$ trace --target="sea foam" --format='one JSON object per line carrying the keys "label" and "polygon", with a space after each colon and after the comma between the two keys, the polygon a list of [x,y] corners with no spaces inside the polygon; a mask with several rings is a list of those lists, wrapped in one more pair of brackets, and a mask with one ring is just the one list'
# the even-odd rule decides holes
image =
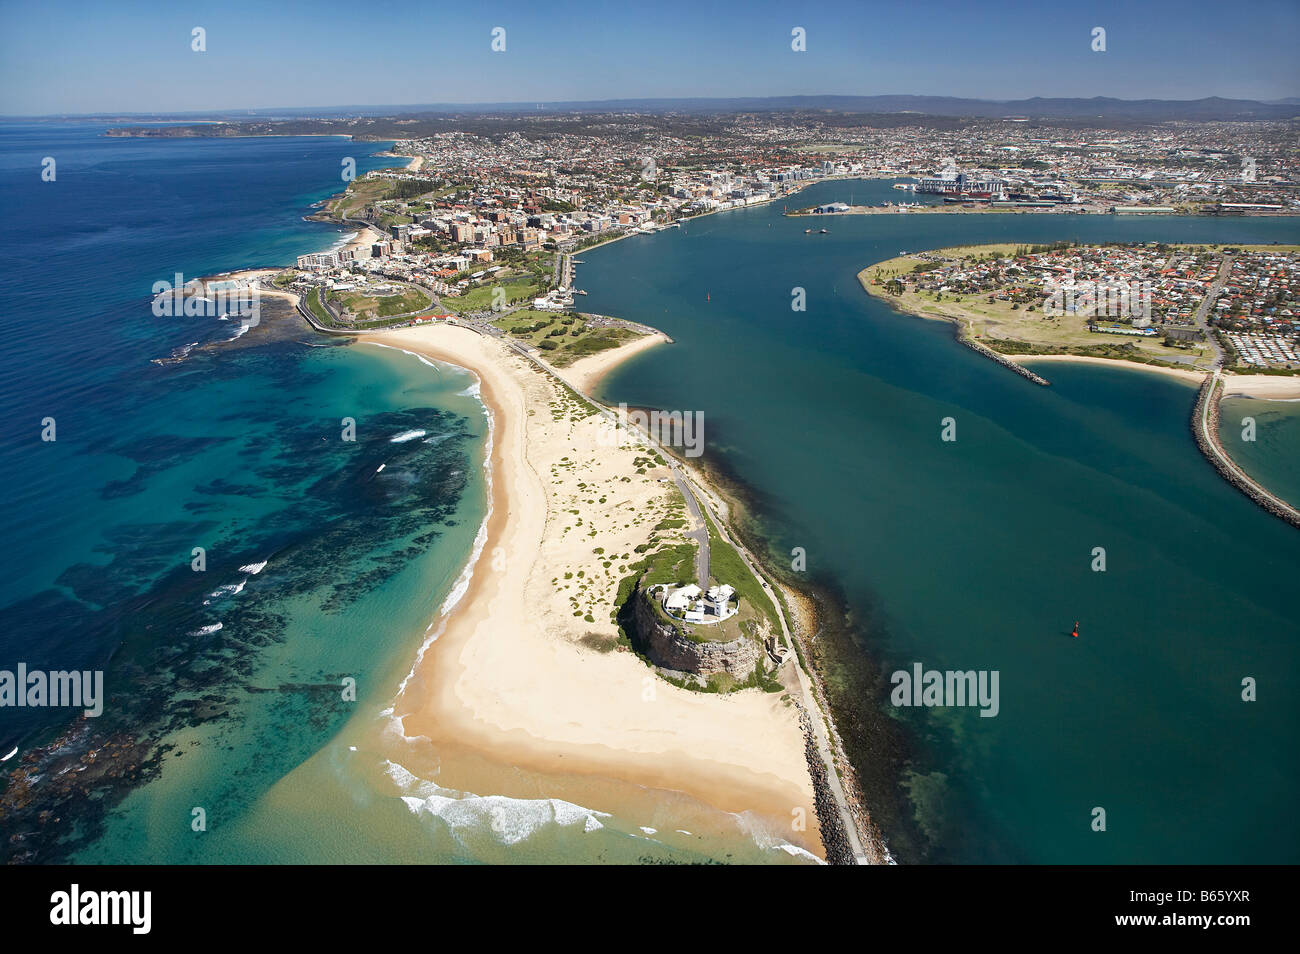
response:
{"label": "sea foam", "polygon": [[464,834],[490,834],[497,844],[508,846],[518,844],[545,827],[574,828],[581,826],[584,832],[589,833],[604,829],[601,819],[609,819],[611,815],[556,798],[526,799],[497,795],[484,796],[441,788],[435,783],[419,778],[397,763],[386,761],[386,772],[402,793],[400,798],[410,811],[419,818],[440,823],[459,841]]}
{"label": "sea foam", "polygon": [[401,432],[390,439],[390,443],[403,443],[426,436],[427,431],[422,429],[414,429]]}

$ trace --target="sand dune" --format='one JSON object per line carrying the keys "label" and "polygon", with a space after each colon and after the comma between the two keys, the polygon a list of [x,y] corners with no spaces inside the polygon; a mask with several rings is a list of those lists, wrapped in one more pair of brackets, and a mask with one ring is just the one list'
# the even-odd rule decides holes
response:
{"label": "sand dune", "polygon": [[[678,497],[665,467],[637,474],[638,447],[619,447],[608,424],[562,394],[548,376],[492,339],[449,325],[380,332],[363,338],[469,368],[480,377],[482,397],[493,418],[492,506],[486,543],[468,590],[418,665],[394,708],[408,738],[426,737],[442,783],[486,794],[484,784],[508,785],[513,766],[566,780],[566,795],[589,807],[611,811],[645,788],[680,792],[723,812],[752,812],[788,841],[822,855],[813,808],[813,793],[795,710],[778,694],[749,690],[729,695],[702,694],[676,688],[653,674],[634,653],[611,649],[618,627],[610,620],[622,564],[639,558],[635,551]],[[589,382],[606,363],[589,360],[579,377]],[[802,811],[807,830],[795,830],[790,820]]]}

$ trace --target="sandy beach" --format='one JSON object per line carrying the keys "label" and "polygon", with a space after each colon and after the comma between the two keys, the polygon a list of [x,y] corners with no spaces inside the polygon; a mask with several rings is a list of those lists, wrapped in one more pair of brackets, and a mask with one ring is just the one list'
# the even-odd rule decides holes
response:
{"label": "sandy beach", "polygon": [[1208,372],[1191,369],[1172,368],[1119,359],[1103,358],[1087,356],[1062,354],[1033,355],[1027,354],[1005,355],[1012,361],[1027,366],[1038,363],[1050,362],[1079,363],[1119,367],[1156,373],[1181,380],[1194,385],[1200,385]]}
{"label": "sandy beach", "polygon": [[1300,376],[1224,374],[1222,378],[1224,385],[1223,397],[1250,397],[1260,399],[1283,400],[1300,400]]}
{"label": "sandy beach", "polygon": [[354,250],[359,248],[368,247],[387,238],[384,234],[374,227],[365,227],[343,246],[343,250]]}
{"label": "sandy beach", "polygon": [[[521,769],[550,780],[545,791],[603,811],[648,812],[686,796],[703,811],[752,814],[781,839],[822,856],[810,781],[796,710],[777,693],[704,694],[676,688],[653,674],[635,654],[613,648],[618,627],[611,619],[620,567],[680,498],[665,467],[636,472],[643,449],[618,446],[610,424],[567,397],[550,378],[497,341],[454,326],[428,326],[379,333],[361,338],[467,368],[479,375],[482,398],[493,419],[492,502],[485,544],[467,591],[416,665],[394,708],[409,747],[418,745],[439,786],[480,793],[517,794]],[[593,382],[617,362],[613,353],[588,358],[580,380]]]}
{"label": "sandy beach", "polygon": [[616,367],[633,356],[660,344],[669,342],[669,338],[660,332],[637,338],[615,348],[579,359],[560,371],[564,378],[574,385],[577,390],[588,395],[593,394],[604,377]]}
{"label": "sandy beach", "polygon": [[[1237,374],[1225,372],[1221,377],[1224,383],[1223,397],[1252,397],[1261,399],[1284,400],[1300,399],[1300,375]],[[1199,370],[1170,368],[1117,359],[1070,355],[1011,355],[1011,359],[1026,366],[1046,362],[1082,363],[1117,366],[1160,374],[1199,386],[1209,372]]]}

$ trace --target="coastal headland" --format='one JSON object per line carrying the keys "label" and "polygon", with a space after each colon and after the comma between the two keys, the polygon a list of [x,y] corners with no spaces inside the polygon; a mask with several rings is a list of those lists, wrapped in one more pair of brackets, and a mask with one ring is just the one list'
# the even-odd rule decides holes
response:
{"label": "coastal headland", "polygon": [[[403,738],[405,768],[422,761],[443,788],[519,795],[518,770],[541,774],[574,802],[601,810],[645,803],[653,791],[681,794],[715,811],[752,814],[791,845],[825,858],[828,853],[817,814],[828,810],[810,772],[809,743],[798,683],[782,692],[700,693],[668,683],[623,643],[615,617],[621,576],[655,531],[670,542],[685,510],[668,463],[639,443],[620,441],[611,419],[505,341],[461,327],[441,324],[367,334],[358,342],[398,349],[473,371],[492,424],[489,466],[492,499],[481,548],[465,593],[446,617],[434,621],[393,710]],[[590,384],[627,356],[657,342],[640,339],[611,352],[582,359],[567,369],[565,380]]]}

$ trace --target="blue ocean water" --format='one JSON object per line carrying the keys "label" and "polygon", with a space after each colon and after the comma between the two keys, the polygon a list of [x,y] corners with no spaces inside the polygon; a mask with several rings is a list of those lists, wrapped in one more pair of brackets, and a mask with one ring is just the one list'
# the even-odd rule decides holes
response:
{"label": "blue ocean water", "polygon": [[[311,334],[284,304],[263,299],[263,322],[235,340],[236,324],[213,317],[156,317],[151,308],[153,282],[254,265],[291,263],[295,255],[332,246],[346,233],[302,217],[341,187],[342,158],[355,157],[360,171],[400,161],[370,155],[388,146],[331,138],[160,140],[104,137],[102,127],[83,124],[0,125],[0,202],[16,225],[3,236],[0,396],[5,410],[0,472],[6,486],[6,545],[0,558],[0,669],[106,669],[106,710],[98,719],[72,719],[68,709],[5,709],[0,720],[0,755],[18,747],[9,772],[79,779],[63,788],[45,781],[35,802],[75,820],[70,826],[35,825],[21,813],[3,812],[5,857],[56,859],[97,845],[102,860],[134,860],[140,821],[116,801],[147,780],[158,791],[185,777],[183,800],[232,817],[328,739],[359,706],[386,700],[409,662],[410,642],[431,617],[465,563],[485,507],[481,461],[487,423],[467,373],[448,367],[433,371],[410,356],[371,347],[336,346]],[[342,440],[342,420],[356,420],[356,441]],[[343,698],[342,679],[357,681],[356,703]],[[39,175],[46,156],[56,161],[54,182]],[[188,773],[175,739],[188,732]],[[40,439],[46,418],[55,421],[55,441]],[[203,548],[205,569],[194,570],[195,548]],[[205,858],[186,847],[172,857]]]}

